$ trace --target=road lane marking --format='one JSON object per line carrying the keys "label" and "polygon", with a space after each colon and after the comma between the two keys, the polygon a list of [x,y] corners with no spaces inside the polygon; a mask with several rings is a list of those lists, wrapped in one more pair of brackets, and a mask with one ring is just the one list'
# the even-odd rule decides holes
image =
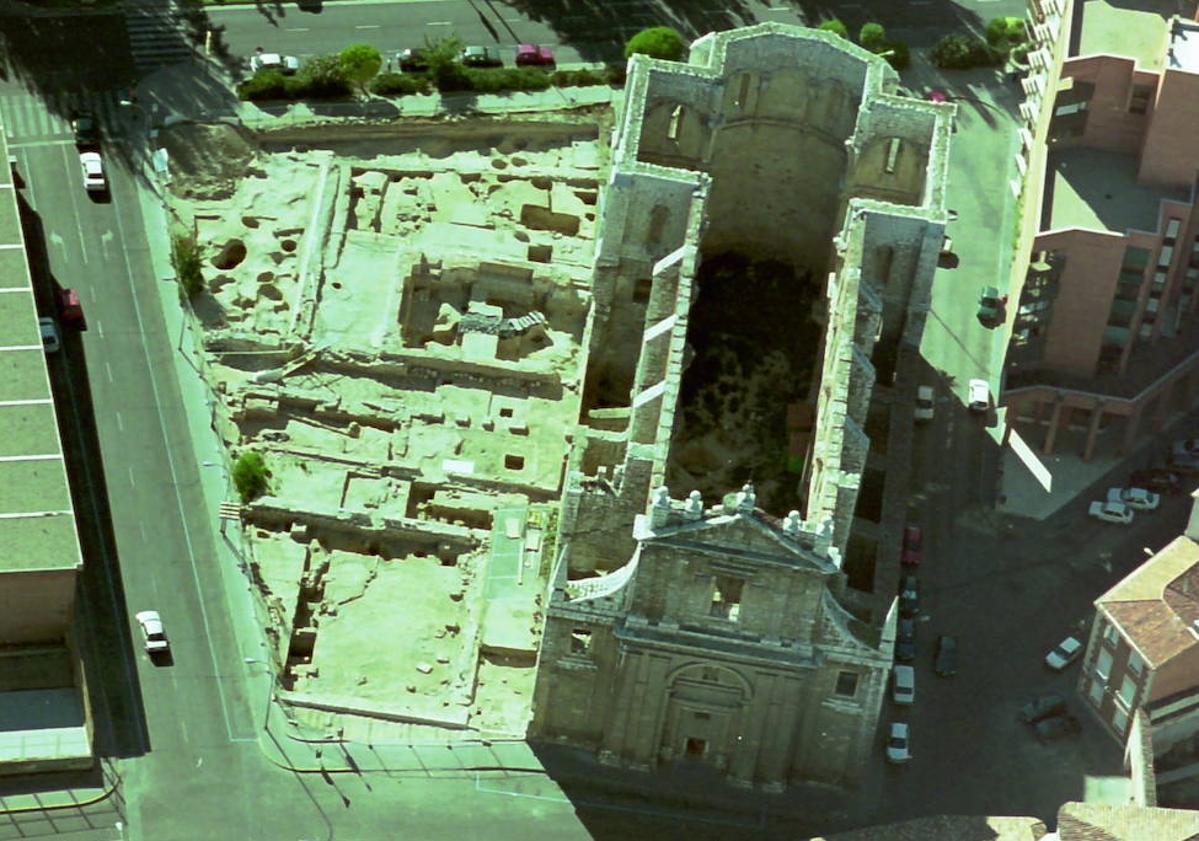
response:
{"label": "road lane marking", "polygon": [[0,456],[0,462],[40,461],[47,460],[58,460],[62,458],[62,454],[35,454],[33,455],[24,455]]}
{"label": "road lane marking", "polygon": [[102,323],[98,319],[95,323],[97,328],[97,331],[101,339],[103,338],[103,332]]}
{"label": "road lane marking", "polygon": [[34,405],[42,405],[49,404],[53,402],[52,398],[38,398],[34,399],[28,399],[6,400],[0,401],[0,407]]}
{"label": "road lane marking", "polygon": [[453,25],[451,21],[436,21],[432,22],[426,22],[426,26],[449,26]]}
{"label": "road lane marking", "polygon": [[304,27],[300,27],[296,28],[286,28],[285,31],[294,32],[306,32],[310,31],[310,28]]}
{"label": "road lane marking", "polygon": [[123,434],[124,429],[122,417],[120,412],[116,412],[115,415],[117,423],[119,429]]}
{"label": "road lane marking", "polygon": [[381,25],[356,25],[354,28],[357,30],[370,30],[377,29],[381,28]]}
{"label": "road lane marking", "polygon": [[110,364],[106,359],[105,366],[107,377],[110,383],[114,383],[114,380]]}
{"label": "road lane marking", "polygon": [[136,487],[136,484],[131,464],[127,468],[128,473],[130,482],[132,487]]}
{"label": "road lane marking", "polygon": [[[68,189],[68,192],[71,197],[71,203],[75,222],[79,239],[79,246],[83,262],[86,264],[88,260],[80,214],[80,209],[74,189]],[[64,165],[68,172],[73,168],[64,148]],[[75,163],[75,168],[79,165]]]}

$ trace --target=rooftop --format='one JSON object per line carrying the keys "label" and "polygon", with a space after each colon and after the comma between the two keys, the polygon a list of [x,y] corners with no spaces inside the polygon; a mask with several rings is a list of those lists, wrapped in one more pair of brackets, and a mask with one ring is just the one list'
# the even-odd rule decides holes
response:
{"label": "rooftop", "polygon": [[1167,55],[1168,63],[1168,69],[1199,73],[1199,23],[1181,20],[1176,20],[1171,30],[1169,50]]}
{"label": "rooftop", "polygon": [[1159,228],[1160,203],[1165,200],[1190,201],[1188,190],[1143,185],[1137,182],[1138,161],[1133,155],[1088,148],[1071,148],[1051,152],[1046,173],[1049,217],[1042,230],[1077,228],[1125,234],[1129,229],[1154,232]]}
{"label": "rooftop", "polygon": [[1199,640],[1191,630],[1195,621],[1199,619],[1199,543],[1181,535],[1096,600],[1096,604],[1123,632],[1152,666],[1158,667],[1173,657],[1199,644]]}
{"label": "rooftop", "polygon": [[1062,805],[1058,814],[1058,835],[1062,841],[1139,841],[1144,838],[1159,841],[1192,841],[1196,836],[1196,814],[1189,810],[1110,804],[1071,802]]}
{"label": "rooftop", "polygon": [[1152,0],[1137,3],[1138,9],[1127,8],[1102,0],[1092,0],[1083,4],[1083,17],[1078,55],[1116,55],[1135,59],[1139,70],[1162,70],[1168,16],[1177,13],[1177,5],[1172,0],[1168,3]]}
{"label": "rooftop", "polygon": [[[0,571],[75,568],[80,565],[80,554],[46,363],[39,331],[31,280],[26,258],[11,167],[5,166],[0,171],[0,289],[0,339],[0,547]],[[0,160],[7,161],[8,153],[6,139],[0,131]]]}

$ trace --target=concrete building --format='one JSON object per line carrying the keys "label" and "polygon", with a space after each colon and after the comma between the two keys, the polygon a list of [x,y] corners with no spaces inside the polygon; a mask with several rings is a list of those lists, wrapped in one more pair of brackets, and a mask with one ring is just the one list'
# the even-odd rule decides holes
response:
{"label": "concrete building", "polygon": [[1143,6],[1135,11],[1093,2],[1084,7],[1073,53],[1056,70],[1049,52],[1031,57],[1046,80],[1025,79],[1026,90],[1046,87],[1054,108],[1045,133],[1047,157],[1041,199],[1024,204],[1039,225],[1016,299],[1003,399],[1022,434],[1049,455],[1063,442],[1089,460],[1100,446],[1107,452],[1125,452],[1141,432],[1158,428],[1172,413],[1193,406],[1199,394],[1199,357],[1195,319],[1199,281],[1199,214],[1195,213],[1199,147],[1193,142],[1199,123],[1199,23]]}
{"label": "concrete building", "polygon": [[1096,609],[1078,687],[1089,708],[1114,738],[1129,745],[1128,757],[1135,757],[1140,740],[1147,739],[1151,747],[1158,786],[1176,780],[1180,770],[1192,776],[1199,775],[1199,494],[1186,531],[1095,601]]}
{"label": "concrete building", "polygon": [[0,335],[0,515],[0,774],[91,767],[91,728],[85,681],[72,636],[75,596],[82,561],[76,526],[27,257],[13,169],[9,164],[8,145],[0,125],[0,130],[0,247],[0,292]]}
{"label": "concrete building", "polygon": [[[893,598],[876,594],[874,609],[848,591],[843,565],[871,442],[866,430],[876,383],[890,384],[900,357],[918,347],[945,225],[944,193],[953,108],[897,95],[898,78],[884,61],[833,35],[797,27],[764,24],[705,36],[692,45],[689,64],[632,58],[608,186],[602,197],[586,385],[560,518],[557,558],[536,687],[531,737],[593,747],[604,760],[643,769],[679,759],[712,765],[736,783],[774,789],[802,779],[852,785],[870,756],[894,642]],[[794,403],[812,406],[815,424],[802,457],[784,458],[794,446]]]}

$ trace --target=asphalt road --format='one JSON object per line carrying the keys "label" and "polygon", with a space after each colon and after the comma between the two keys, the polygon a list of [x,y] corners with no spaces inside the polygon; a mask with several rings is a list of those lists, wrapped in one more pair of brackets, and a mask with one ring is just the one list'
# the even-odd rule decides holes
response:
{"label": "asphalt road", "polygon": [[525,41],[555,46],[559,63],[620,61],[625,40],[646,26],[671,25],[691,39],[708,32],[765,21],[801,24],[837,15],[855,32],[866,21],[882,22],[892,37],[919,46],[930,46],[940,35],[958,28],[981,29],[989,18],[1001,15],[1024,16],[1025,4],[1019,0],[917,0],[911,3],[867,2],[835,2],[817,7],[799,3],[734,0],[718,4],[676,2],[668,5],[645,0],[607,0],[593,3],[564,1],[503,3],[486,0],[410,0],[406,2],[324,2],[319,12],[303,11],[294,2],[209,8],[210,25],[220,28],[232,55],[249,56],[260,46],[266,50],[304,57],[335,52],[352,43],[369,43],[389,55],[402,48],[422,45],[426,39],[456,34],[466,42],[497,47],[510,63],[512,46]]}

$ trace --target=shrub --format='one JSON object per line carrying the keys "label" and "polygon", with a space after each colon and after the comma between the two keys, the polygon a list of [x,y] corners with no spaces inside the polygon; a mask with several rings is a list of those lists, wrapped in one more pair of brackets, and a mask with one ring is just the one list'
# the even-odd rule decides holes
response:
{"label": "shrub", "polygon": [[996,17],[989,21],[986,28],[986,39],[988,44],[999,49],[1006,49],[1015,44],[1026,40],[1026,33],[1023,19],[1019,17]]}
{"label": "shrub", "polygon": [[430,93],[432,89],[431,83],[427,76],[422,75],[399,73],[386,73],[376,77],[371,83],[371,89],[373,93],[383,96],[391,95],[398,96]]}
{"label": "shrub", "polygon": [[232,474],[234,483],[242,502],[247,503],[267,492],[268,488],[268,479],[271,474],[259,452],[243,452],[238,458],[233,467]]}
{"label": "shrub", "polygon": [[933,64],[940,68],[953,69],[965,69],[993,64],[996,60],[996,54],[986,43],[977,37],[960,34],[950,34],[943,37],[934,47],[930,55]]}
{"label": "shrub", "polygon": [[177,235],[172,238],[171,257],[171,262],[176,274],[177,280],[184,295],[189,299],[194,297],[203,291],[204,285],[201,260],[198,245],[194,237],[187,235]]}
{"label": "shrub", "polygon": [[830,32],[844,39],[849,39],[848,30],[845,24],[838,19],[834,18],[822,22],[817,29]]}
{"label": "shrub", "polygon": [[859,42],[861,46],[873,52],[877,53],[885,49],[886,43],[885,31],[882,25],[870,22],[863,25],[860,30],[859,35]]}
{"label": "shrub", "polygon": [[557,71],[551,74],[550,81],[555,87],[562,87],[600,85],[609,84],[608,72],[604,71],[595,71],[588,69]]}
{"label": "shrub", "polygon": [[677,61],[681,60],[687,50],[687,45],[679,32],[669,27],[653,27],[641,31],[632,37],[627,43],[625,49],[625,57],[629,58],[634,54],[643,54],[655,58]]}
{"label": "shrub", "polygon": [[335,98],[345,96],[349,93],[350,83],[347,77],[340,57],[336,55],[315,56],[305,62],[296,77],[287,81],[288,92],[295,97],[310,96],[316,98]]}
{"label": "shrub", "polygon": [[623,63],[613,63],[606,66],[604,73],[607,80],[608,84],[616,86],[625,84],[627,77],[627,64]]}
{"label": "shrub", "polygon": [[262,69],[250,78],[238,84],[238,97],[244,100],[256,101],[284,99],[289,97],[288,79],[276,69]]}
{"label": "shrub", "polygon": [[425,58],[429,68],[428,73],[438,89],[444,92],[469,89],[465,69],[458,61],[458,57],[464,45],[461,39],[456,36],[448,36],[443,38],[426,40]]}
{"label": "shrub", "polygon": [[887,42],[883,51],[888,62],[896,71],[903,71],[909,67],[911,61],[909,46],[904,42]]}
{"label": "shrub", "polygon": [[338,54],[338,60],[345,78],[365,93],[369,83],[378,73],[382,65],[382,57],[378,49],[367,44],[356,44],[347,47]]}

